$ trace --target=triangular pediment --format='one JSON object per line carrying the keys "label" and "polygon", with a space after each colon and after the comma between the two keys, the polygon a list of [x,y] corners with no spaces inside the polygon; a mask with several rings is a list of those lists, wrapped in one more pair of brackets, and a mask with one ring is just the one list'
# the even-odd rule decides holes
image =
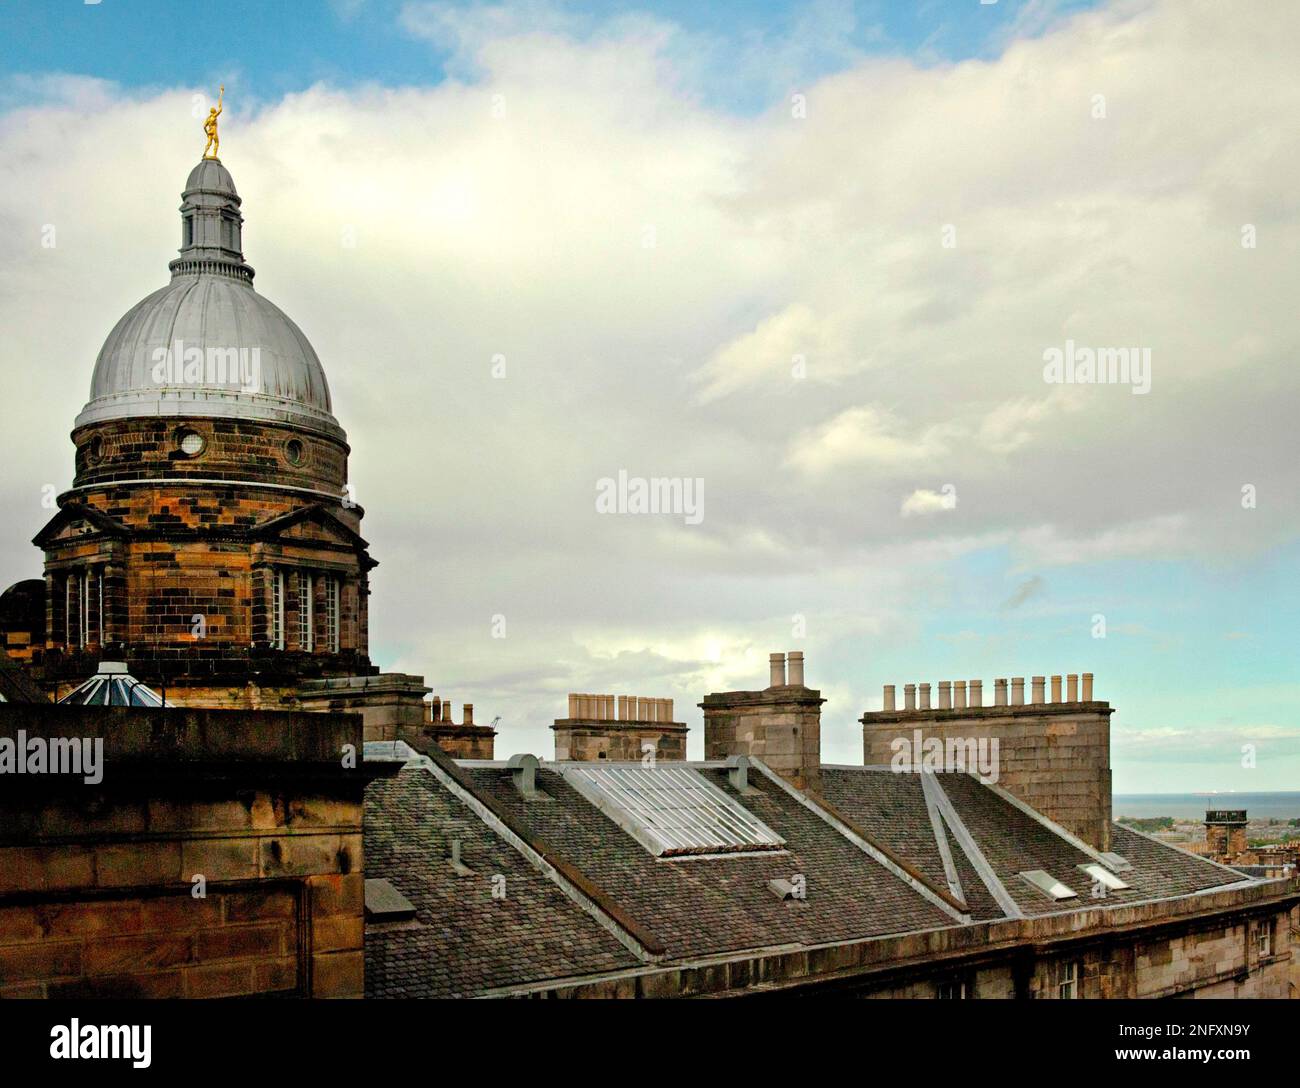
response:
{"label": "triangular pediment", "polygon": [[43,549],[62,543],[92,536],[126,537],[129,533],[128,528],[120,522],[92,507],[77,503],[63,506],[32,540],[35,545]]}
{"label": "triangular pediment", "polygon": [[329,510],[320,504],[314,504],[267,520],[253,527],[251,535],[259,539],[287,542],[319,543],[323,542],[341,544],[363,551],[369,546],[365,540]]}

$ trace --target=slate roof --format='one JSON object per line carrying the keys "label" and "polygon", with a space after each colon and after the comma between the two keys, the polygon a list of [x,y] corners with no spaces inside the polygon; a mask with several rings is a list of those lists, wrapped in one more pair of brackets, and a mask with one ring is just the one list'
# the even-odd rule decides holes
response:
{"label": "slate roof", "polygon": [[[726,770],[697,766],[703,774],[786,840],[785,851],[687,859],[658,859],[580,795],[559,774],[543,765],[537,783],[552,801],[525,802],[502,769],[463,764],[472,786],[495,799],[516,821],[582,869],[621,909],[638,919],[665,947],[667,958],[693,958],[745,949],[815,944],[949,926],[958,920],[868,855],[833,826],[760,774],[750,774],[752,794],[740,795],[728,785]],[[791,880],[796,874],[805,877],[806,900],[780,900],[767,885],[774,879]]]}
{"label": "slate roof", "polygon": [[[759,766],[750,769],[746,792],[736,791],[720,763],[689,764],[786,840],[782,851],[699,857],[655,857],[615,821],[568,784],[559,765],[542,763],[535,776],[539,798],[524,799],[505,764],[420,757],[398,743],[393,755],[409,761],[398,774],[372,782],[366,796],[366,876],[387,878],[417,906],[417,923],[368,924],[366,933],[367,997],[483,995],[556,980],[740,953],[828,944],[1000,919],[1087,909],[1183,895],[1243,881],[1243,875],[1115,824],[1112,850],[1131,864],[1117,875],[1131,887],[1093,899],[1090,878],[1076,866],[1098,861],[1069,836],[968,775],[941,774],[924,788],[920,776],[873,768],[823,768],[823,797],[799,794]],[[1044,869],[1079,895],[1058,903],[1018,877],[1029,869]],[[964,833],[941,815],[938,823],[961,897],[954,900],[932,810],[944,809],[927,790],[937,785]],[[779,899],[768,884],[800,875],[806,881],[807,899]],[[457,839],[472,876],[457,876],[448,860],[451,839]],[[490,876],[506,876],[507,899],[491,899]]]}
{"label": "slate roof", "polygon": [[[366,876],[387,878],[416,908],[416,922],[366,925],[366,997],[467,997],[504,986],[601,973],[638,965],[638,959],[587,915],[423,767],[409,767],[368,785],[365,804]],[[474,874],[459,877],[449,865],[450,841],[460,839],[462,861]],[[492,899],[492,876],[504,876],[505,898]]]}
{"label": "slate roof", "polygon": [[[968,774],[944,773],[933,778],[950,801],[979,851],[1022,914],[1028,916],[1174,897],[1238,882],[1243,877],[1231,870],[1146,837],[1115,823],[1112,830],[1112,850],[1132,865],[1117,874],[1130,888],[1107,891],[1103,900],[1093,899],[1091,878],[1077,866],[1096,863],[1098,858]],[[829,800],[862,826],[889,836],[900,852],[930,873],[943,873],[933,833],[917,811],[922,791],[917,774],[898,774],[879,768],[823,768],[824,790]],[[973,920],[990,920],[1006,916],[956,837],[944,828]],[[1027,883],[1019,874],[1029,870],[1044,870],[1077,893],[1077,898],[1057,901]]]}

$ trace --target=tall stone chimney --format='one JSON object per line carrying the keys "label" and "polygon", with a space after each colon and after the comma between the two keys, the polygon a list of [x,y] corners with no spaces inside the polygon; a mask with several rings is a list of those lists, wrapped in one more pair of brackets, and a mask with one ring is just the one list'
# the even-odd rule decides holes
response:
{"label": "tall stone chimney", "polygon": [[756,756],[798,788],[821,792],[820,740],[820,707],[825,701],[818,690],[808,688],[804,682],[804,659],[801,651],[788,654],[771,654],[769,661],[771,684],[762,691],[738,691],[708,694],[700,705],[704,712],[705,754],[707,760],[721,760],[733,755]]}
{"label": "tall stone chimney", "polygon": [[644,761],[648,751],[653,751],[655,761],[681,761],[686,759],[686,738],[689,728],[685,723],[673,721],[673,700],[668,698],[650,698],[627,695],[569,694],[568,717],[556,719],[552,727],[555,732],[555,757],[557,761]]}
{"label": "tall stone chimney", "polygon": [[[1077,699],[1076,674],[1069,674],[1063,702],[1059,675],[1052,677],[1050,702],[1047,698],[1045,676],[1031,678],[1031,702],[1024,702],[1024,677],[1011,678],[1011,701],[1008,705],[1006,678],[996,679],[994,705],[983,706],[982,681],[968,681],[968,705],[928,709],[926,700],[918,710],[909,702],[902,711],[893,709],[895,685],[885,686],[883,710],[862,715],[865,764],[890,766],[902,740],[912,752],[917,742],[934,737],[944,742],[945,752],[985,739],[999,741],[995,783],[1102,852],[1110,849],[1111,809],[1111,772],[1109,758],[1109,720],[1113,710],[1108,703],[1092,699],[1093,674],[1083,674],[1082,699]],[[941,693],[949,682],[940,682]]]}

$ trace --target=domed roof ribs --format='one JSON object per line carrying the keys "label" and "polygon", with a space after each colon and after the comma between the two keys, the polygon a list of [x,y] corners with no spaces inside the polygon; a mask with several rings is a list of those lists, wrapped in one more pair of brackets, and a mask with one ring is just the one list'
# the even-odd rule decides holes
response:
{"label": "domed roof ribs", "polygon": [[123,316],[109,335],[97,359],[88,402],[76,420],[76,427],[128,418],[199,417],[263,421],[288,425],[346,443],[346,436],[333,414],[327,379],[309,340],[289,317],[252,288],[253,271],[243,257],[241,201],[230,174],[218,159],[203,159],[188,175],[180,208],[183,226],[181,253],[170,264],[172,283],[144,299]]}

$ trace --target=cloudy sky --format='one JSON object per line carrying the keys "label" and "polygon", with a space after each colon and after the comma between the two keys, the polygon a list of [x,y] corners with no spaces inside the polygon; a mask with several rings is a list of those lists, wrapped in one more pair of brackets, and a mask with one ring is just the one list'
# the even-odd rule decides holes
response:
{"label": "cloudy sky", "polygon": [[[121,312],[163,283],[178,240],[179,189],[203,146],[199,117],[223,81],[222,156],[244,196],[245,248],[260,290],[294,317],[316,346],[353,448],[351,474],[373,552],[372,657],[500,723],[497,751],[552,754],[550,726],[571,690],[672,696],[702,755],[698,701],[707,691],[764,686],[768,651],[801,648],[824,696],[823,758],[860,763],[862,710],[879,708],[881,684],[1090,671],[1114,714],[1116,791],[1300,789],[1297,255],[1300,251],[1299,5],[1201,2],[816,4],[476,5],[365,0],[289,4],[104,2],[0,9],[0,435],[0,581],[37,575],[42,486],[71,483],[70,423],[86,399],[95,353]],[[619,475],[703,480],[703,517],[598,513],[597,481]],[[1151,386],[1047,383],[1044,354],[1067,346],[1149,350]]]}

